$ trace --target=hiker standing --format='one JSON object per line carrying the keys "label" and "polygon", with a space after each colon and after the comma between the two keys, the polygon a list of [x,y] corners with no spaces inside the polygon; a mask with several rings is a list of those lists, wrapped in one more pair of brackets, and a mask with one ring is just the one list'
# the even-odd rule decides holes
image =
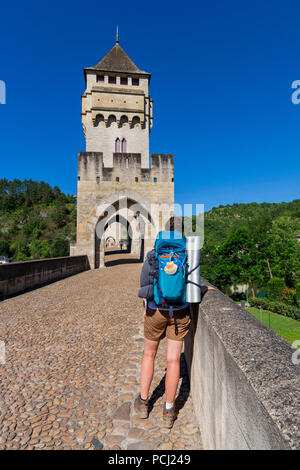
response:
{"label": "hiker standing", "polygon": [[[172,231],[168,232],[160,232],[155,243],[155,249],[148,253],[142,269],[140,283],[141,287],[137,296],[144,298],[144,351],[141,368],[140,387],[140,393],[133,404],[139,418],[147,418],[149,413],[148,408],[148,397],[154,370],[154,362],[160,341],[167,337],[167,368],[165,384],[166,398],[163,409],[163,418],[167,427],[171,428],[176,418],[175,398],[180,376],[180,359],[184,338],[188,333],[191,321],[190,316],[189,304],[185,302],[187,265],[186,260],[185,237],[179,232]],[[208,290],[214,290],[214,288],[203,286],[201,290],[202,294]]]}
{"label": "hiker standing", "polygon": [[[135,399],[134,407],[140,418],[148,418],[148,396],[154,370],[154,362],[160,341],[167,336],[167,368],[165,384],[166,394],[166,400],[163,410],[163,416],[166,426],[171,428],[176,417],[174,402],[180,375],[180,359],[184,338],[189,331],[190,321],[189,306],[185,301],[185,269],[186,265],[185,240],[180,232],[160,232],[155,244],[155,249],[148,253],[142,269],[141,278],[141,288],[138,295],[144,299],[144,353],[141,366],[140,389],[140,395]],[[161,285],[158,281],[158,274],[163,277],[165,292],[161,290]],[[174,298],[168,303],[167,298]]]}

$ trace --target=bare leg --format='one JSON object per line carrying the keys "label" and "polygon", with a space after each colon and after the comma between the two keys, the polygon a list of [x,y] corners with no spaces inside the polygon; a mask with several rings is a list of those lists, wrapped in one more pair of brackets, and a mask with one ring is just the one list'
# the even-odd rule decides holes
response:
{"label": "bare leg", "polygon": [[153,376],[154,368],[154,362],[157,351],[159,345],[159,341],[155,341],[149,340],[145,338],[144,341],[144,353],[141,367],[140,390],[141,398],[144,399],[148,398],[149,391]]}
{"label": "bare leg", "polygon": [[179,341],[175,340],[167,339],[167,369],[165,386],[166,390],[166,401],[172,404],[175,400],[176,393],[180,375],[180,357],[182,349],[183,341]]}

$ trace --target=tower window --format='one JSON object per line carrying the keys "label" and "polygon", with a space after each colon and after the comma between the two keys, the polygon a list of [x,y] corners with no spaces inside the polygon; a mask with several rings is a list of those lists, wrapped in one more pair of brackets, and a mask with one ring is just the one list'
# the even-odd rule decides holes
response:
{"label": "tower window", "polygon": [[118,137],[115,141],[115,151],[116,153],[120,153],[120,140]]}
{"label": "tower window", "polygon": [[80,176],[78,176],[78,181],[80,181]]}
{"label": "tower window", "polygon": [[122,85],[127,85],[128,83],[128,78],[126,77],[121,77],[120,82]]}
{"label": "tower window", "polygon": [[114,76],[109,76],[109,83],[112,84],[116,84],[116,77]]}
{"label": "tower window", "polygon": [[135,182],[138,182],[138,177],[135,177]]}
{"label": "tower window", "polygon": [[119,182],[120,181],[119,177],[116,177],[116,182]]}
{"label": "tower window", "polygon": [[104,75],[97,75],[97,82],[104,82]]}
{"label": "tower window", "polygon": [[157,181],[157,177],[154,177],[153,180],[156,184]]}
{"label": "tower window", "polygon": [[122,141],[122,153],[126,153],[127,149],[127,143],[125,138],[123,138]]}
{"label": "tower window", "polygon": [[97,184],[101,183],[100,182],[100,177],[98,176],[97,175],[96,180]]}
{"label": "tower window", "polygon": [[137,78],[132,78],[132,85],[135,86],[139,86],[139,79]]}

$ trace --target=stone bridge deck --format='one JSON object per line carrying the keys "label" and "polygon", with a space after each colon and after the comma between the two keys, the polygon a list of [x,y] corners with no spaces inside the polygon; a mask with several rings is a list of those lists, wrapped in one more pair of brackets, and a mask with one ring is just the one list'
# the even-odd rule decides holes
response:
{"label": "stone bridge deck", "polygon": [[124,263],[117,263],[121,255],[112,254],[107,257],[110,266],[102,270],[87,271],[0,303],[0,339],[6,342],[6,363],[0,366],[0,449],[93,449],[97,448],[114,449],[201,449],[201,442],[189,392],[189,384],[185,362],[182,356],[182,376],[178,392],[177,404],[180,409],[178,418],[171,431],[164,428],[162,418],[165,366],[165,340],[160,345],[151,392],[151,402],[153,408],[147,421],[137,418],[132,410],[132,401],[139,389],[138,383],[143,346],[141,301],[136,297],[141,266],[128,255],[122,255]]}

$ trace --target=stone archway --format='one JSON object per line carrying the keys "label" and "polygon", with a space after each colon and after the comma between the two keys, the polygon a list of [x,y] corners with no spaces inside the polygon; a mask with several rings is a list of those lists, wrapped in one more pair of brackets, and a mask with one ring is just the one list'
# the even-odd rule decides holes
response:
{"label": "stone archway", "polygon": [[113,195],[106,199],[98,207],[96,212],[97,216],[97,222],[95,216],[91,216],[86,224],[91,227],[93,223],[95,236],[94,241],[95,250],[94,251],[94,268],[105,267],[105,232],[107,227],[116,221],[123,224],[126,228],[130,241],[129,251],[139,259],[144,259],[145,243],[145,233],[152,232],[148,230],[150,225],[154,223],[150,210],[150,205],[145,200],[139,201],[137,195],[128,190],[122,194]]}
{"label": "stone archway", "polygon": [[105,239],[105,246],[106,250],[107,248],[116,246],[116,240],[112,235],[108,235],[108,237],[106,234]]}
{"label": "stone archway", "polygon": [[[92,208],[86,216],[80,215],[78,219],[77,234],[78,236],[76,246],[72,248],[72,254],[87,254],[91,269],[98,267],[104,267],[105,242],[102,238],[104,226],[113,216],[119,215],[124,217],[132,227],[134,232],[132,238],[131,253],[135,253],[139,256],[144,254],[153,248],[154,241],[159,230],[163,230],[172,210],[173,205],[169,203],[160,203],[154,204],[145,196],[126,188],[116,193],[101,198],[98,204],[96,202]],[[96,231],[99,224],[104,224],[100,232],[100,237],[97,236]]]}
{"label": "stone archway", "polygon": [[[108,236],[113,238],[115,243],[114,244],[115,249],[119,249],[117,248],[120,247],[120,242],[126,240],[126,244],[130,253],[131,246],[132,234],[132,229],[131,225],[128,220],[121,215],[117,214],[108,221],[104,227],[104,235],[106,241]],[[107,243],[105,243],[106,249],[107,247]]]}
{"label": "stone archway", "polygon": [[[95,268],[103,267],[105,266],[106,236],[107,231],[112,225],[116,223],[121,225],[125,228],[128,235],[128,239],[127,252],[132,253],[132,244],[134,237],[135,232],[132,221],[131,222],[126,218],[117,212],[116,214],[109,218],[105,217],[99,220],[100,227],[96,227],[95,234]],[[119,235],[120,234],[116,233],[110,236],[115,235],[115,240],[119,241]],[[137,256],[140,254],[135,252]]]}

